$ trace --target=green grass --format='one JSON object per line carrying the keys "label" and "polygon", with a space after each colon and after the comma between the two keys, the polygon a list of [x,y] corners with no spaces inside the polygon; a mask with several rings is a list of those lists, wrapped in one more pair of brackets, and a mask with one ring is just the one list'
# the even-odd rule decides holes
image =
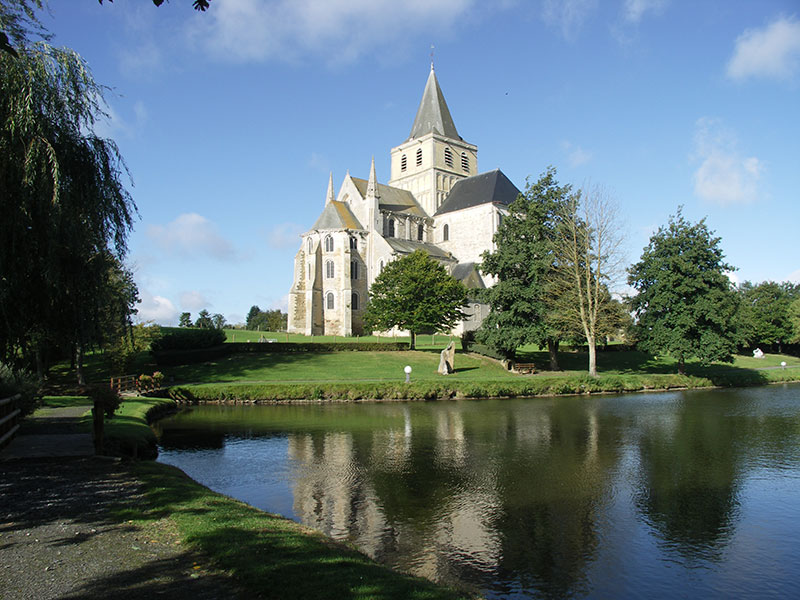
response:
{"label": "green grass", "polygon": [[[409,336],[393,336],[389,335],[377,336],[373,335],[357,336],[334,336],[330,335],[312,336],[307,336],[299,334],[289,334],[285,332],[274,332],[225,329],[226,342],[258,342],[262,338],[279,342],[302,343],[316,342],[337,343],[358,343],[407,342],[411,341]],[[446,347],[451,340],[455,340],[456,344],[460,344],[459,339],[452,336],[441,334],[418,334],[416,340],[418,349],[431,349],[436,348],[440,350]]]}
{"label": "green grass", "polygon": [[138,463],[132,466],[133,473],[145,483],[146,492],[145,501],[134,506],[128,505],[116,511],[116,517],[122,521],[143,525],[167,518],[175,524],[184,544],[203,553],[214,566],[229,574],[248,596],[289,599],[375,599],[449,600],[472,597],[468,594],[438,586],[426,580],[399,573],[378,564],[351,547],[333,541],[322,534],[281,517],[260,511],[243,503],[213,492],[190,479],[178,469],[157,463]]}
{"label": "green grass", "polygon": [[84,406],[91,406],[92,402],[87,396],[43,396],[41,406],[47,408],[60,408]]}
{"label": "green grass", "polygon": [[[104,450],[106,454],[118,456],[138,458],[155,458],[157,454],[157,442],[155,434],[148,423],[162,413],[175,409],[174,401],[168,399],[136,397],[124,400],[111,419],[106,419],[104,427],[105,446]],[[92,424],[92,417],[90,413],[83,418],[87,430],[91,430]]]}

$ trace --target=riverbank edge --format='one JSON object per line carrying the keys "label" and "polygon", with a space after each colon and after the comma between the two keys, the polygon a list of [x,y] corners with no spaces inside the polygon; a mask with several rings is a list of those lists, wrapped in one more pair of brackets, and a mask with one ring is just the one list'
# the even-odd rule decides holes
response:
{"label": "riverbank edge", "polygon": [[292,383],[258,382],[189,384],[172,386],[159,394],[182,404],[216,403],[221,404],[260,404],[379,401],[394,401],[508,398],[527,398],[701,389],[748,387],[780,383],[800,383],[800,367],[764,371],[749,371],[701,376],[671,374],[609,374],[592,377],[587,374],[564,376],[530,376],[512,380],[472,381],[368,382]]}

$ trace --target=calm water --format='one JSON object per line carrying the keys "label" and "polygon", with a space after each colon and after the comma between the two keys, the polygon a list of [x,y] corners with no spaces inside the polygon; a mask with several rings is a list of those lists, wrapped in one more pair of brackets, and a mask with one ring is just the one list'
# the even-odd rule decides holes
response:
{"label": "calm water", "polygon": [[628,395],[619,397],[408,403],[227,407],[201,406],[160,422],[161,462],[175,465],[209,487],[352,542],[378,560],[402,570],[480,591],[489,598],[634,598],[691,597],[786,598],[800,595],[800,385],[783,385],[753,389]]}

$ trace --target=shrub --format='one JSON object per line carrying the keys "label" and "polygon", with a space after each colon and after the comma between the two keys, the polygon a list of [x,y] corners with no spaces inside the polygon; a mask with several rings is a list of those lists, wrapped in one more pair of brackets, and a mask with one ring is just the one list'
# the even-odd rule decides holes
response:
{"label": "shrub", "polygon": [[226,339],[226,335],[224,331],[216,329],[187,329],[171,329],[160,338],[155,340],[151,344],[151,351],[156,352],[168,350],[186,350],[210,348],[216,346],[224,344]]}
{"label": "shrub", "polygon": [[116,389],[113,389],[106,385],[94,385],[87,388],[85,393],[93,402],[99,404],[105,413],[107,418],[112,418],[114,413],[121,404],[121,397]]}
{"label": "shrub", "polygon": [[40,398],[37,381],[34,375],[26,371],[16,370],[0,362],[0,398],[4,398],[14,396],[20,393],[20,397],[14,405],[22,411],[20,416],[24,416],[32,412],[36,407]]}

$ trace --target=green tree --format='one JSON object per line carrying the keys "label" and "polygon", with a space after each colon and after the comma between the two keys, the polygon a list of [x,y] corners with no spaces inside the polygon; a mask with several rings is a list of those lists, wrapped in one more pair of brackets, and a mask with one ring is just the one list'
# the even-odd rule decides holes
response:
{"label": "green tree", "polygon": [[739,311],[737,318],[741,338],[740,344],[747,347],[766,346],[777,346],[780,353],[782,344],[789,342],[793,336],[793,329],[789,312],[790,306],[794,299],[800,297],[800,287],[790,283],[763,282],[755,286],[747,280],[738,289],[740,300]]}
{"label": "green tree", "polygon": [[554,313],[552,300],[546,288],[553,275],[556,262],[555,238],[559,212],[571,194],[571,186],[557,184],[555,168],[551,167],[534,183],[528,182],[525,193],[520,195],[509,207],[509,213],[501,222],[494,237],[496,251],[483,253],[481,272],[497,277],[497,283],[482,294],[482,299],[492,307],[478,334],[478,340],[497,349],[509,358],[513,358],[518,346],[531,343],[549,347],[551,369],[558,370],[557,353],[558,343],[564,332]]}
{"label": "green tree", "polygon": [[[48,353],[66,344],[73,350],[79,373],[85,347],[102,343],[102,333],[98,328],[98,315],[108,303],[126,302],[127,298],[113,299],[112,266],[121,265],[136,208],[121,179],[126,169],[114,143],[92,134],[95,119],[102,114],[102,87],[94,81],[87,65],[73,50],[52,47],[44,41],[29,43],[28,36],[42,31],[31,9],[41,3],[22,0],[0,3],[0,27],[14,43],[15,55],[0,51],[0,249],[0,359],[35,366],[43,377]],[[118,287],[124,295],[131,291]]]}
{"label": "green tree", "polygon": [[215,313],[211,318],[212,323],[214,328],[220,330],[224,328],[226,324],[226,320],[224,316],[219,313]]}
{"label": "green tree", "polygon": [[386,330],[395,327],[409,331],[411,335],[411,349],[415,348],[415,334],[426,330],[441,331],[450,331],[464,316],[462,309],[467,303],[467,290],[465,286],[448,274],[444,267],[422,250],[418,250],[413,253],[389,263],[376,279],[370,290],[370,297],[365,316],[366,327],[375,330]]}
{"label": "green tree", "polygon": [[188,328],[193,326],[190,312],[181,312],[179,319],[179,327]]}
{"label": "green tree", "polygon": [[257,320],[261,313],[260,309],[257,305],[253,305],[248,312],[245,323],[246,330],[255,330],[257,327]]}
{"label": "green tree", "polygon": [[680,207],[677,215],[670,218],[668,226],[659,228],[644,251],[639,262],[630,267],[628,282],[638,293],[632,299],[632,307],[638,320],[640,347],[649,352],[669,355],[677,359],[679,373],[685,373],[685,361],[692,357],[699,359],[702,364],[718,360],[730,361],[735,346],[734,321],[736,298],[726,273],[733,268],[724,261],[719,238],[714,236],[703,220],[696,224],[691,224],[683,217]]}
{"label": "green tree", "polygon": [[789,310],[789,320],[792,325],[793,335],[790,341],[793,343],[800,343],[800,298],[796,298],[790,305]]}
{"label": "green tree", "polygon": [[195,327],[200,328],[206,329],[210,329],[214,328],[213,322],[210,314],[208,310],[204,309],[199,312],[198,318],[195,323]]}

